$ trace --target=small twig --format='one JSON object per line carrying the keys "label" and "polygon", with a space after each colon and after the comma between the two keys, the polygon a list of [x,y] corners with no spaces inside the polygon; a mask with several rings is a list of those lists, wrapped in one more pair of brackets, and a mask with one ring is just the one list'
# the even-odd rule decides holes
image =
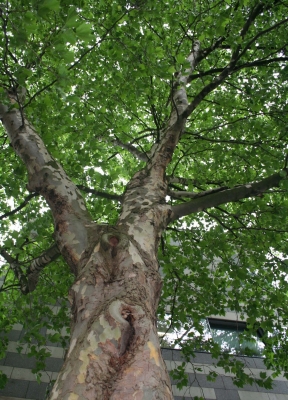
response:
{"label": "small twig", "polygon": [[13,215],[25,207],[31,199],[39,195],[39,193],[35,193],[37,192],[29,194],[19,206],[12,210],[3,214],[0,216],[0,220],[7,218],[9,216]]}

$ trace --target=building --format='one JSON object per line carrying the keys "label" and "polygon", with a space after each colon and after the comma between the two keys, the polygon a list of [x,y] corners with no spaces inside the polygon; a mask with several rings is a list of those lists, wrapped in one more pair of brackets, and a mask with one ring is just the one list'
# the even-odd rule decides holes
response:
{"label": "building", "polygon": [[[288,400],[288,381],[282,376],[277,377],[272,390],[265,389],[255,384],[251,385],[247,385],[240,389],[236,387],[233,383],[231,375],[226,373],[223,369],[213,365],[215,361],[209,353],[200,352],[196,352],[194,358],[187,364],[186,369],[188,373],[188,386],[181,389],[177,389],[176,382],[172,380],[173,391],[175,400],[192,399],[196,396],[202,396],[206,400]],[[0,370],[4,372],[9,378],[8,383],[4,389],[0,390],[0,400],[45,400],[46,393],[55,378],[63,363],[64,351],[60,345],[49,343],[48,349],[52,355],[45,361],[46,369],[41,378],[41,383],[38,383],[36,378],[32,371],[35,366],[35,358],[25,355],[27,348],[24,347],[21,353],[17,352],[18,342],[24,334],[22,326],[17,323],[9,334],[8,352],[5,357],[0,362]],[[247,371],[257,377],[262,372],[266,371],[262,358],[258,356],[252,357],[242,356],[238,358],[245,362]],[[163,348],[162,353],[169,371],[182,363],[181,353],[180,350],[174,349]],[[228,315],[220,320],[213,319],[212,324],[218,328],[228,323],[228,318],[232,318]],[[219,374],[214,382],[207,381],[206,377],[210,371],[214,371]],[[267,371],[268,376],[271,372]]]}

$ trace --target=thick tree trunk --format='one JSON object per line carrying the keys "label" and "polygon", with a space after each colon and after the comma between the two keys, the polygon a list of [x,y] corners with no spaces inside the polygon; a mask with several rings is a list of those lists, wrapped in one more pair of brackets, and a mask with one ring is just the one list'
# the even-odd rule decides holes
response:
{"label": "thick tree trunk", "polygon": [[161,290],[161,278],[158,271],[157,250],[160,237],[163,229],[166,225],[171,212],[169,207],[161,202],[167,189],[163,181],[154,179],[144,169],[135,174],[127,188],[124,199],[122,212],[115,227],[109,226],[99,227],[93,250],[88,261],[79,274],[70,292],[72,307],[72,327],[71,342],[66,361],[51,394],[50,400],[61,399],[135,400],[172,399],[170,380],[161,354],[156,325],[156,313]]}
{"label": "thick tree trunk", "polygon": [[[50,400],[93,400],[118,400],[122,399],[133,400],[172,399],[171,385],[161,353],[157,334],[155,317],[161,288],[161,279],[157,271],[158,267],[155,254],[153,258],[147,257],[147,251],[141,249],[141,243],[135,241],[132,235],[127,235],[128,226],[121,225],[121,229],[108,227],[101,232],[89,260],[71,288],[70,296],[72,305],[72,327],[70,347],[65,362],[52,391]],[[152,240],[142,232],[141,237],[142,243],[148,243]]]}
{"label": "thick tree trunk", "polygon": [[157,251],[160,235],[170,215],[170,207],[159,202],[166,190],[166,185],[160,180],[152,179],[145,169],[135,175],[128,186],[125,194],[122,212],[116,227],[106,226],[99,229],[93,250],[87,263],[78,276],[71,290],[72,315],[73,317],[71,341],[66,361],[51,394],[50,400],[63,399],[136,400],[167,400],[172,399],[170,380],[161,354],[156,325],[156,313],[161,290],[161,278],[158,271]]}

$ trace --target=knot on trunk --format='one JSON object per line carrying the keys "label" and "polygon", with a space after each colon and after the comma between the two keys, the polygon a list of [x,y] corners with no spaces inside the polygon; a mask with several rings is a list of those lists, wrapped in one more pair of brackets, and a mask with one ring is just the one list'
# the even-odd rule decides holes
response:
{"label": "knot on trunk", "polygon": [[129,348],[135,334],[135,330],[133,326],[134,321],[135,317],[133,314],[133,307],[130,306],[119,300],[115,300],[110,304],[109,309],[110,314],[116,323],[120,327],[121,333],[119,351],[119,357],[123,356],[124,354]]}
{"label": "knot on trunk", "polygon": [[122,250],[128,247],[129,243],[129,239],[128,238],[125,234],[116,232],[110,232],[103,234],[100,241],[101,248],[106,252],[110,250],[112,258],[116,257],[118,250]]}

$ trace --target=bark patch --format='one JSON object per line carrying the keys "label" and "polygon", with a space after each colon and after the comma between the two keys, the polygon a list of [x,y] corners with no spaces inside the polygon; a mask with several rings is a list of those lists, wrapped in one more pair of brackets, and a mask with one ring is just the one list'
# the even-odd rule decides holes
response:
{"label": "bark patch", "polygon": [[119,239],[115,236],[113,236],[109,238],[109,242],[112,247],[116,247],[118,245],[119,241]]}

